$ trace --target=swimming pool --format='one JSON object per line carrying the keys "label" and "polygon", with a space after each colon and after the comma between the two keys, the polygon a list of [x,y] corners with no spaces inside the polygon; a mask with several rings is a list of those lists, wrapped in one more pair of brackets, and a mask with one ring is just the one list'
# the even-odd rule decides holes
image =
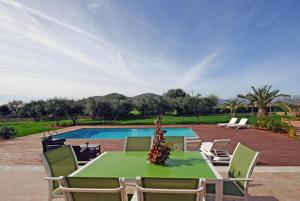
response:
{"label": "swimming pool", "polygon": [[[154,128],[83,128],[85,129],[81,129],[56,135],[52,138],[57,139],[124,139],[128,136],[153,136],[154,132]],[[167,136],[180,136],[193,137],[197,137],[197,136],[194,131],[190,128],[164,128],[162,129],[167,131],[168,132],[164,135]]]}

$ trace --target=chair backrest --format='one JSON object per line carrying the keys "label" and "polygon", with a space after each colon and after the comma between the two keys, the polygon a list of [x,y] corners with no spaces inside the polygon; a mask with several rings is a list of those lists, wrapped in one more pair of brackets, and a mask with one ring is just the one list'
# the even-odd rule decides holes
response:
{"label": "chair backrest", "polygon": [[235,124],[238,118],[231,118],[229,122],[227,123],[230,124]]}
{"label": "chair backrest", "polygon": [[[63,146],[65,144],[66,140],[64,139],[53,140],[53,138],[50,134],[50,136],[42,138],[42,139],[41,143],[42,141],[43,152],[49,151],[54,149],[60,147],[59,145]],[[58,145],[56,146],[52,146],[51,148],[51,145]],[[46,147],[49,146],[48,148]]]}
{"label": "chair backrest", "polygon": [[[251,176],[254,168],[257,162],[259,156],[259,152],[255,151],[244,145],[240,143],[239,142],[234,152],[231,160],[229,165],[229,169],[228,176],[232,178],[241,178],[250,179]],[[237,183],[242,190],[246,190],[248,187],[248,183],[250,182],[240,181],[235,182]]]}
{"label": "chair backrest", "polygon": [[60,177],[59,184],[62,191],[64,195],[66,201],[127,201],[127,197],[125,189],[124,178],[102,178],[96,177],[98,178],[90,177]]}
{"label": "chair backrest", "polygon": [[243,118],[239,121],[238,125],[246,125],[246,124],[248,120],[247,118]]}
{"label": "chair backrest", "polygon": [[[67,176],[73,172],[78,169],[77,160],[72,148],[69,144],[65,146],[61,147],[41,154],[41,158],[45,168],[48,176],[51,177]],[[58,182],[56,181],[50,181],[49,184],[51,185],[50,188],[54,189],[58,187]]]}
{"label": "chair backrest", "polygon": [[84,161],[86,162],[90,160],[90,151],[89,149],[85,149],[81,150],[83,149],[79,146],[75,146],[73,145],[72,147],[78,161],[84,162]]}
{"label": "chair backrest", "polygon": [[173,200],[180,201],[198,201],[203,200],[204,193],[206,188],[204,188],[205,184],[204,180],[197,179],[171,178],[137,178],[137,186],[138,200],[141,201],[175,201]]}
{"label": "chair backrest", "polygon": [[228,153],[228,146],[231,140],[229,139],[220,139],[218,140],[214,140],[211,148],[211,151],[213,151],[217,153],[217,152]]}
{"label": "chair backrest", "polygon": [[152,142],[152,137],[127,137],[125,142],[124,149],[126,151],[150,151]]}
{"label": "chair backrest", "polygon": [[165,144],[170,147],[171,151],[186,151],[186,146],[185,137],[183,136],[165,136]]}

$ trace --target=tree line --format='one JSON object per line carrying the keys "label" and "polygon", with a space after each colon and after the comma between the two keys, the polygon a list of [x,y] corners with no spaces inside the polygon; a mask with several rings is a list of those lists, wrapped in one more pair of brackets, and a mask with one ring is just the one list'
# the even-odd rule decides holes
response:
{"label": "tree line", "polygon": [[133,97],[127,97],[121,94],[115,93],[109,94],[105,96],[98,96],[77,100],[62,98],[54,98],[46,100],[33,100],[27,103],[17,100],[11,101],[7,104],[0,106],[0,116],[5,117],[32,118],[36,121],[47,120],[55,120],[57,125],[63,119],[69,118],[76,126],[79,116],[88,116],[92,119],[101,118],[105,120],[114,120],[130,118],[134,116],[143,117],[153,115],[167,114],[178,115],[191,115],[209,114],[215,112],[215,108],[218,103],[218,97],[214,95],[204,96],[200,94],[195,95],[186,93],[183,89],[171,89],[162,95],[153,94],[151,93],[143,94]]}
{"label": "tree line", "polygon": [[162,95],[150,93],[143,94],[133,97],[127,97],[124,95],[116,93],[109,94],[105,96],[98,96],[77,100],[62,98],[54,98],[46,100],[34,100],[28,103],[16,100],[12,101],[7,104],[0,106],[0,117],[9,117],[32,118],[36,121],[47,120],[55,120],[57,124],[63,119],[69,118],[76,126],[79,116],[89,116],[94,120],[99,117],[105,120],[116,120],[137,117],[144,117],[154,115],[193,115],[198,116],[203,114],[222,113],[230,112],[233,117],[238,112],[247,112],[256,113],[258,117],[263,116],[267,116],[269,112],[268,108],[277,107],[284,111],[294,112],[298,116],[300,109],[300,103],[291,103],[287,101],[278,100],[274,102],[277,98],[290,98],[289,95],[280,93],[279,89],[272,89],[271,85],[266,85],[260,88],[251,87],[252,91],[245,94],[238,94],[237,98],[228,100],[222,104],[218,104],[219,98],[215,95],[203,96],[200,94],[190,94],[181,89],[171,89]]}

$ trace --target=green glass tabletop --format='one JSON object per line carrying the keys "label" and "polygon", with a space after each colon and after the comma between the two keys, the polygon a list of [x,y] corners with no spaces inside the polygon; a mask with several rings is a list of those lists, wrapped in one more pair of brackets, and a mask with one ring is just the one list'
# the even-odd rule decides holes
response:
{"label": "green glass tabletop", "polygon": [[117,177],[134,178],[138,176],[143,177],[175,178],[200,178],[215,179],[216,176],[208,164],[199,152],[171,152],[170,158],[167,160],[166,165],[162,166],[157,165],[150,163],[147,159],[147,152],[106,152],[105,154],[88,164],[84,167],[70,176],[87,177]]}

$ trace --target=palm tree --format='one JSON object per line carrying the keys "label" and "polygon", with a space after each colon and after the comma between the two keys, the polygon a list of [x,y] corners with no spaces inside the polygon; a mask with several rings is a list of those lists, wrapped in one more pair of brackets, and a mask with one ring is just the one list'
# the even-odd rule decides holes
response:
{"label": "palm tree", "polygon": [[257,108],[258,106],[258,111],[257,116],[259,117],[268,115],[268,111],[267,108],[272,102],[274,98],[281,97],[285,97],[290,95],[283,94],[279,94],[279,91],[281,90],[277,89],[271,90],[272,86],[270,85],[266,85],[261,88],[256,89],[254,86],[251,87],[253,91],[251,94],[250,92],[245,95],[239,94],[238,97],[245,99],[246,99],[250,102],[252,102]]}
{"label": "palm tree", "polygon": [[297,117],[300,116],[300,105],[294,105],[283,102],[279,102],[275,104],[278,106],[286,112],[288,112],[292,115]]}
{"label": "palm tree", "polygon": [[228,100],[224,103],[223,108],[224,109],[229,109],[233,118],[234,117],[236,116],[236,110],[239,108],[244,107],[244,106],[240,100],[236,99],[231,99],[233,100]]}
{"label": "palm tree", "polygon": [[250,108],[251,108],[251,115],[254,115],[254,111],[255,105],[253,101],[248,101],[250,102],[246,105],[247,109]]}

